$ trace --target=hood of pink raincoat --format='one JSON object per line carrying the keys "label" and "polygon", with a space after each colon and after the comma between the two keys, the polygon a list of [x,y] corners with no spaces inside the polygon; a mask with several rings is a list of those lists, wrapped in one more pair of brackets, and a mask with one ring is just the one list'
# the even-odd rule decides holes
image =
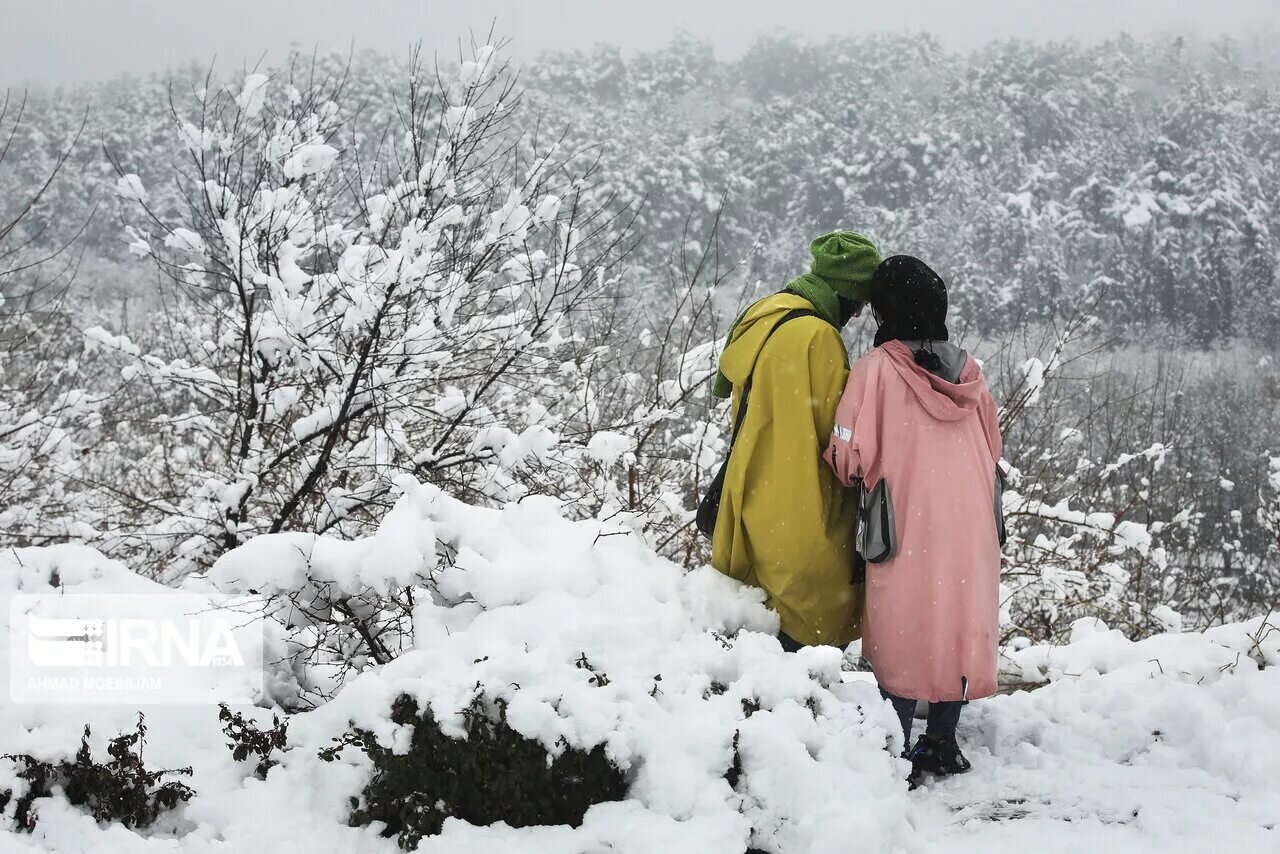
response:
{"label": "hood of pink raincoat", "polygon": [[986,389],[986,384],[981,372],[971,356],[967,358],[957,383],[953,383],[928,371],[916,363],[912,351],[900,341],[894,340],[886,343],[880,348],[930,416],[940,421],[958,421],[975,413]]}

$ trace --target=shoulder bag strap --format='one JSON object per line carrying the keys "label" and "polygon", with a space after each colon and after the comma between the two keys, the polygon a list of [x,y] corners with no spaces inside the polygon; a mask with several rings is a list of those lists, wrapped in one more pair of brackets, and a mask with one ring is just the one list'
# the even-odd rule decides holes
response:
{"label": "shoulder bag strap", "polygon": [[[753,366],[752,375],[749,375],[743,388],[741,397],[730,443],[730,450],[736,441],[745,420],[753,378],[754,370]],[[791,320],[801,317],[808,316],[819,317],[816,311],[809,309],[793,309],[774,325],[767,335],[757,359],[763,354],[764,347],[775,332],[784,324]]]}

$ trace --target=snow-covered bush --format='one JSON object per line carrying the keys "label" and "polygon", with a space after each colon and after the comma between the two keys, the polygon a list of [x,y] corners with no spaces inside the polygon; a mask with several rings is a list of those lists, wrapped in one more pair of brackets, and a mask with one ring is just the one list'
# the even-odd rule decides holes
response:
{"label": "snow-covered bush", "polygon": [[1142,580],[1165,569],[1167,557],[1152,535],[1162,525],[1130,518],[1131,507],[1118,503],[1127,496],[1114,487],[1148,477],[1163,465],[1167,448],[1158,442],[1145,449],[1104,450],[1112,459],[1091,458],[1083,425],[1071,420],[1073,386],[1064,376],[1082,365],[1078,342],[1097,321],[1093,313],[1101,294],[1093,302],[1080,305],[1063,328],[1046,335],[1039,344],[1022,351],[1009,347],[988,358],[986,368],[1001,406],[999,423],[1005,439],[1006,479],[1003,506],[1009,537],[1003,552],[1001,613],[1004,635],[1044,640],[1061,638],[1076,618],[1104,616],[1140,635],[1149,632],[1155,623],[1149,609],[1164,602],[1147,602],[1151,589]]}
{"label": "snow-covered bush", "polygon": [[1246,621],[1212,628],[1202,633],[1181,632],[1175,629],[1134,642],[1097,618],[1081,618],[1074,623],[1065,644],[1014,645],[1002,651],[1001,670],[1027,684],[1041,684],[1087,673],[1123,674],[1136,679],[1164,675],[1192,682],[1219,678],[1226,673],[1258,671],[1280,665],[1280,621],[1273,616],[1262,616]]}
{"label": "snow-covered bush", "polygon": [[[567,749],[588,752],[600,745],[609,761],[627,772],[627,799],[587,810],[580,839],[599,838],[605,816],[657,814],[680,818],[681,832],[717,851],[731,837],[745,849],[749,833],[775,850],[819,846],[885,807],[880,785],[869,780],[855,805],[833,783],[846,775],[894,777],[894,759],[901,737],[871,684],[841,684],[841,654],[832,648],[786,656],[773,636],[777,618],[762,605],[761,595],[706,568],[690,573],[656,556],[636,534],[595,520],[566,521],[554,500],[531,497],[500,510],[469,507],[430,485],[405,484],[405,493],[362,555],[353,552],[343,561],[347,576],[373,578],[416,566],[420,574],[399,598],[412,601],[411,636],[398,657],[347,682],[334,698],[307,715],[332,738],[355,728],[373,734],[384,747],[407,746],[414,729],[391,720],[392,710],[406,695],[432,715],[444,735],[464,737],[476,698],[484,696],[488,715],[501,705],[507,726],[554,756]],[[255,538],[221,559],[210,577],[219,583],[258,587],[288,576],[287,565],[268,557],[279,535]],[[830,805],[821,822],[800,821],[798,811],[818,802]],[[441,561],[408,559],[434,539]],[[303,636],[312,629],[298,629],[298,649],[312,646]],[[737,761],[736,789],[724,778]],[[444,821],[445,836],[456,824]]]}
{"label": "snow-covered bush", "polygon": [[40,544],[93,537],[93,530],[78,511],[85,488],[84,446],[93,444],[103,418],[105,395],[85,387],[87,378],[81,373],[78,348],[66,349],[75,324],[57,301],[42,309],[7,313],[0,305],[0,538],[15,544]]}
{"label": "snow-covered bush", "polygon": [[191,799],[196,792],[184,783],[166,777],[191,777],[192,768],[157,770],[147,768],[142,755],[146,737],[145,720],[140,712],[134,731],[121,734],[109,740],[107,750],[109,757],[106,761],[95,760],[90,744],[91,726],[85,725],[80,745],[73,759],[64,759],[56,763],[46,762],[26,754],[0,757],[17,765],[15,775],[21,783],[21,791],[0,791],[0,814],[13,802],[13,817],[19,829],[33,833],[39,821],[39,801],[53,796],[55,789],[63,794],[71,805],[83,808],[98,822],[115,822],[130,828],[146,828],[153,824],[159,815]]}
{"label": "snow-covered bush", "polygon": [[341,737],[337,746],[322,751],[322,758],[333,759],[346,747],[355,747],[369,756],[374,771],[348,820],[352,827],[380,822],[383,836],[395,836],[401,848],[416,849],[424,837],[438,835],[447,819],[455,818],[480,827],[502,822],[516,828],[543,825],[581,826],[586,811],[593,805],[621,800],[626,792],[626,775],[606,756],[602,744],[585,751],[560,743],[553,754],[533,739],[524,737],[507,723],[505,702],[499,700],[491,710],[484,694],[477,694],[462,713],[464,737],[446,733],[429,708],[422,711],[408,694],[395,699],[390,716],[391,723],[413,732],[408,746],[382,746],[373,732],[357,728]]}
{"label": "snow-covered bush", "polygon": [[287,748],[288,719],[281,720],[278,716],[273,716],[272,725],[265,730],[258,727],[254,721],[245,718],[242,713],[234,711],[224,703],[219,708],[219,719],[223,724],[223,733],[228,739],[227,745],[237,762],[249,761],[253,756],[257,758],[254,773],[259,779],[265,779],[271,768],[280,763],[272,755]]}
{"label": "snow-covered bush", "polygon": [[[1252,375],[1233,357],[1194,358],[1187,355],[1173,362],[1137,349],[1117,351],[1099,346],[1092,332],[1108,291],[1102,288],[1079,306],[1061,329],[1022,331],[1031,342],[982,354],[999,402],[1010,480],[1003,500],[1010,533],[1003,570],[1005,638],[1064,639],[1078,617],[1101,618],[1135,638],[1166,630],[1174,614],[1184,628],[1201,628],[1255,614],[1275,600],[1275,554],[1259,535],[1264,526],[1247,526],[1250,495],[1236,488],[1237,471],[1228,462],[1256,458],[1270,418],[1249,410],[1247,400],[1275,394],[1264,379]],[[1241,414],[1229,420],[1199,403],[1212,397],[1228,401]]]}

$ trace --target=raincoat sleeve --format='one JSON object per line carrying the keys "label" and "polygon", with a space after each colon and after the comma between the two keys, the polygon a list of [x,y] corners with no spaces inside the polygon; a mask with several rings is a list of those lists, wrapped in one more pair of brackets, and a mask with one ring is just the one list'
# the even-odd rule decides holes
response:
{"label": "raincoat sleeve", "polygon": [[821,334],[812,338],[809,349],[809,379],[812,414],[816,437],[824,437],[830,435],[833,429],[841,396],[848,374],[847,357],[842,339],[836,334]]}
{"label": "raincoat sleeve", "polygon": [[871,367],[874,351],[854,365],[839,403],[824,458],[842,483],[847,487],[865,477],[876,456],[878,448],[878,430],[876,424],[876,407],[874,397],[874,372]]}

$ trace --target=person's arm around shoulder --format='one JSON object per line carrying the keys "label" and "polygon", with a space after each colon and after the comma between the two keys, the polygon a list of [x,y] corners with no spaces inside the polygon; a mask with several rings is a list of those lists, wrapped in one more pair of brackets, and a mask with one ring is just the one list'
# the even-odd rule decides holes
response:
{"label": "person's arm around shoulder", "polygon": [[850,372],[839,403],[824,458],[842,483],[848,487],[864,477],[869,459],[875,452],[875,430],[868,428],[870,409],[874,408],[869,398],[878,351],[873,350],[859,359]]}
{"label": "person's arm around shoulder", "polygon": [[811,418],[815,438],[822,444],[831,431],[840,395],[848,374],[847,356],[839,333],[827,322],[816,317],[803,317],[791,321],[777,331],[761,356],[754,388],[767,387],[774,399],[775,417],[806,418]]}
{"label": "person's arm around shoulder", "polygon": [[823,321],[819,321],[809,340],[808,351],[808,362],[810,397],[815,435],[820,443],[830,436],[836,419],[839,402],[849,374],[848,359],[843,340],[838,331]]}

